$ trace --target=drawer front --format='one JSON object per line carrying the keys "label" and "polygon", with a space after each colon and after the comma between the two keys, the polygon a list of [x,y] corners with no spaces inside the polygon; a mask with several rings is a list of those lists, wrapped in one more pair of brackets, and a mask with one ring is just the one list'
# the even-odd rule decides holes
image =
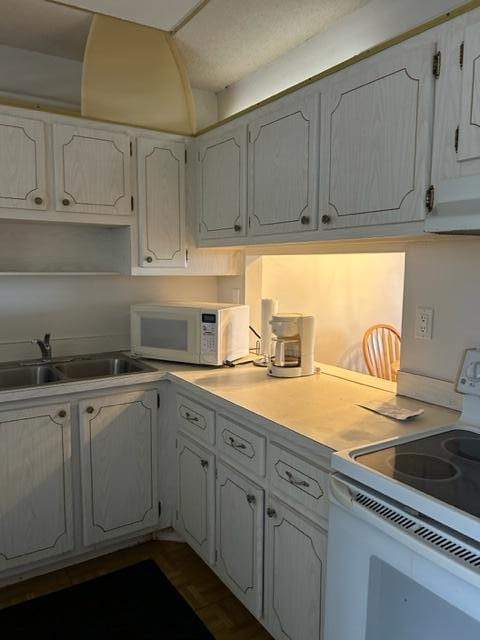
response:
{"label": "drawer front", "polygon": [[328,514],[328,472],[314,465],[286,449],[274,443],[270,444],[268,458],[269,476],[272,487],[299,503],[317,515],[327,518]]}
{"label": "drawer front", "polygon": [[244,427],[238,423],[231,420],[221,415],[217,415],[217,447],[220,452],[243,467],[260,476],[265,476],[265,438]]}
{"label": "drawer front", "polygon": [[213,444],[215,440],[215,412],[182,394],[177,394],[176,398],[177,416],[178,425],[190,435],[208,443]]}

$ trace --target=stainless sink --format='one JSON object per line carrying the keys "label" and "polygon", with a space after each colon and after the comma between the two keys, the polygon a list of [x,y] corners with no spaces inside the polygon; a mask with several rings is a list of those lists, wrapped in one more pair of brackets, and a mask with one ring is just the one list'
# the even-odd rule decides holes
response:
{"label": "stainless sink", "polygon": [[132,373],[151,371],[152,369],[141,363],[120,357],[110,357],[112,358],[93,359],[79,360],[56,364],[55,367],[66,377],[72,379],[84,379],[101,377],[116,376]]}
{"label": "stainless sink", "polygon": [[23,362],[9,363],[0,366],[0,390],[47,385],[53,383],[62,383],[97,378],[156,371],[155,369],[143,363],[118,353],[110,354],[100,354],[96,356],[81,356],[55,360],[44,363]]}
{"label": "stainless sink", "polygon": [[57,382],[63,379],[62,375],[50,366],[42,365],[32,366],[27,367],[21,366],[13,368],[0,369],[0,388],[11,388],[35,386]]}

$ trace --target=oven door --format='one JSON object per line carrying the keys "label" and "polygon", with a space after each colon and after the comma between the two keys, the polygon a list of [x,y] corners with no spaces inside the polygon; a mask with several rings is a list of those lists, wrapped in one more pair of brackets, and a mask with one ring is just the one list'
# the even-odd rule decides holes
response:
{"label": "oven door", "polygon": [[[458,547],[465,548],[466,554],[455,548],[455,538],[430,523],[425,523],[375,494],[370,494],[354,483],[335,475],[331,477],[324,640],[478,640],[480,636],[480,574],[475,562],[476,549],[456,540]],[[471,560],[471,564],[458,559],[460,555]]]}
{"label": "oven door", "polygon": [[198,363],[200,359],[200,312],[194,309],[159,309],[137,306],[132,309],[131,316],[131,349],[134,354],[156,359],[192,363]]}

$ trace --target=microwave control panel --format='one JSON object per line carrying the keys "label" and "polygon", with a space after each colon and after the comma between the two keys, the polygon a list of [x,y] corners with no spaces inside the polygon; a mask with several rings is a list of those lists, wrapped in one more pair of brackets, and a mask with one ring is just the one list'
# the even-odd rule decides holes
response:
{"label": "microwave control panel", "polygon": [[202,360],[205,362],[209,362],[216,363],[217,359],[218,328],[217,315],[213,313],[202,313],[201,336],[201,348]]}

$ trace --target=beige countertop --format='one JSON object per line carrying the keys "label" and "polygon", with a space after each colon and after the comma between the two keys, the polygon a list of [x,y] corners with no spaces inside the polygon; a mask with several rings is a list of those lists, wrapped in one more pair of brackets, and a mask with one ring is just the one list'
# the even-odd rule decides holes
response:
{"label": "beige countertop", "polygon": [[[340,450],[364,445],[385,439],[414,434],[455,423],[459,417],[458,412],[396,395],[392,392],[376,388],[324,373],[306,377],[289,379],[267,377],[265,370],[251,365],[246,365],[228,369],[216,369],[212,370],[198,369],[172,372],[172,377],[189,383],[200,389],[241,407],[256,415],[266,419],[335,450]],[[392,401],[399,407],[411,409],[425,409],[422,415],[404,422],[385,417],[358,406],[359,403],[368,401]]]}

